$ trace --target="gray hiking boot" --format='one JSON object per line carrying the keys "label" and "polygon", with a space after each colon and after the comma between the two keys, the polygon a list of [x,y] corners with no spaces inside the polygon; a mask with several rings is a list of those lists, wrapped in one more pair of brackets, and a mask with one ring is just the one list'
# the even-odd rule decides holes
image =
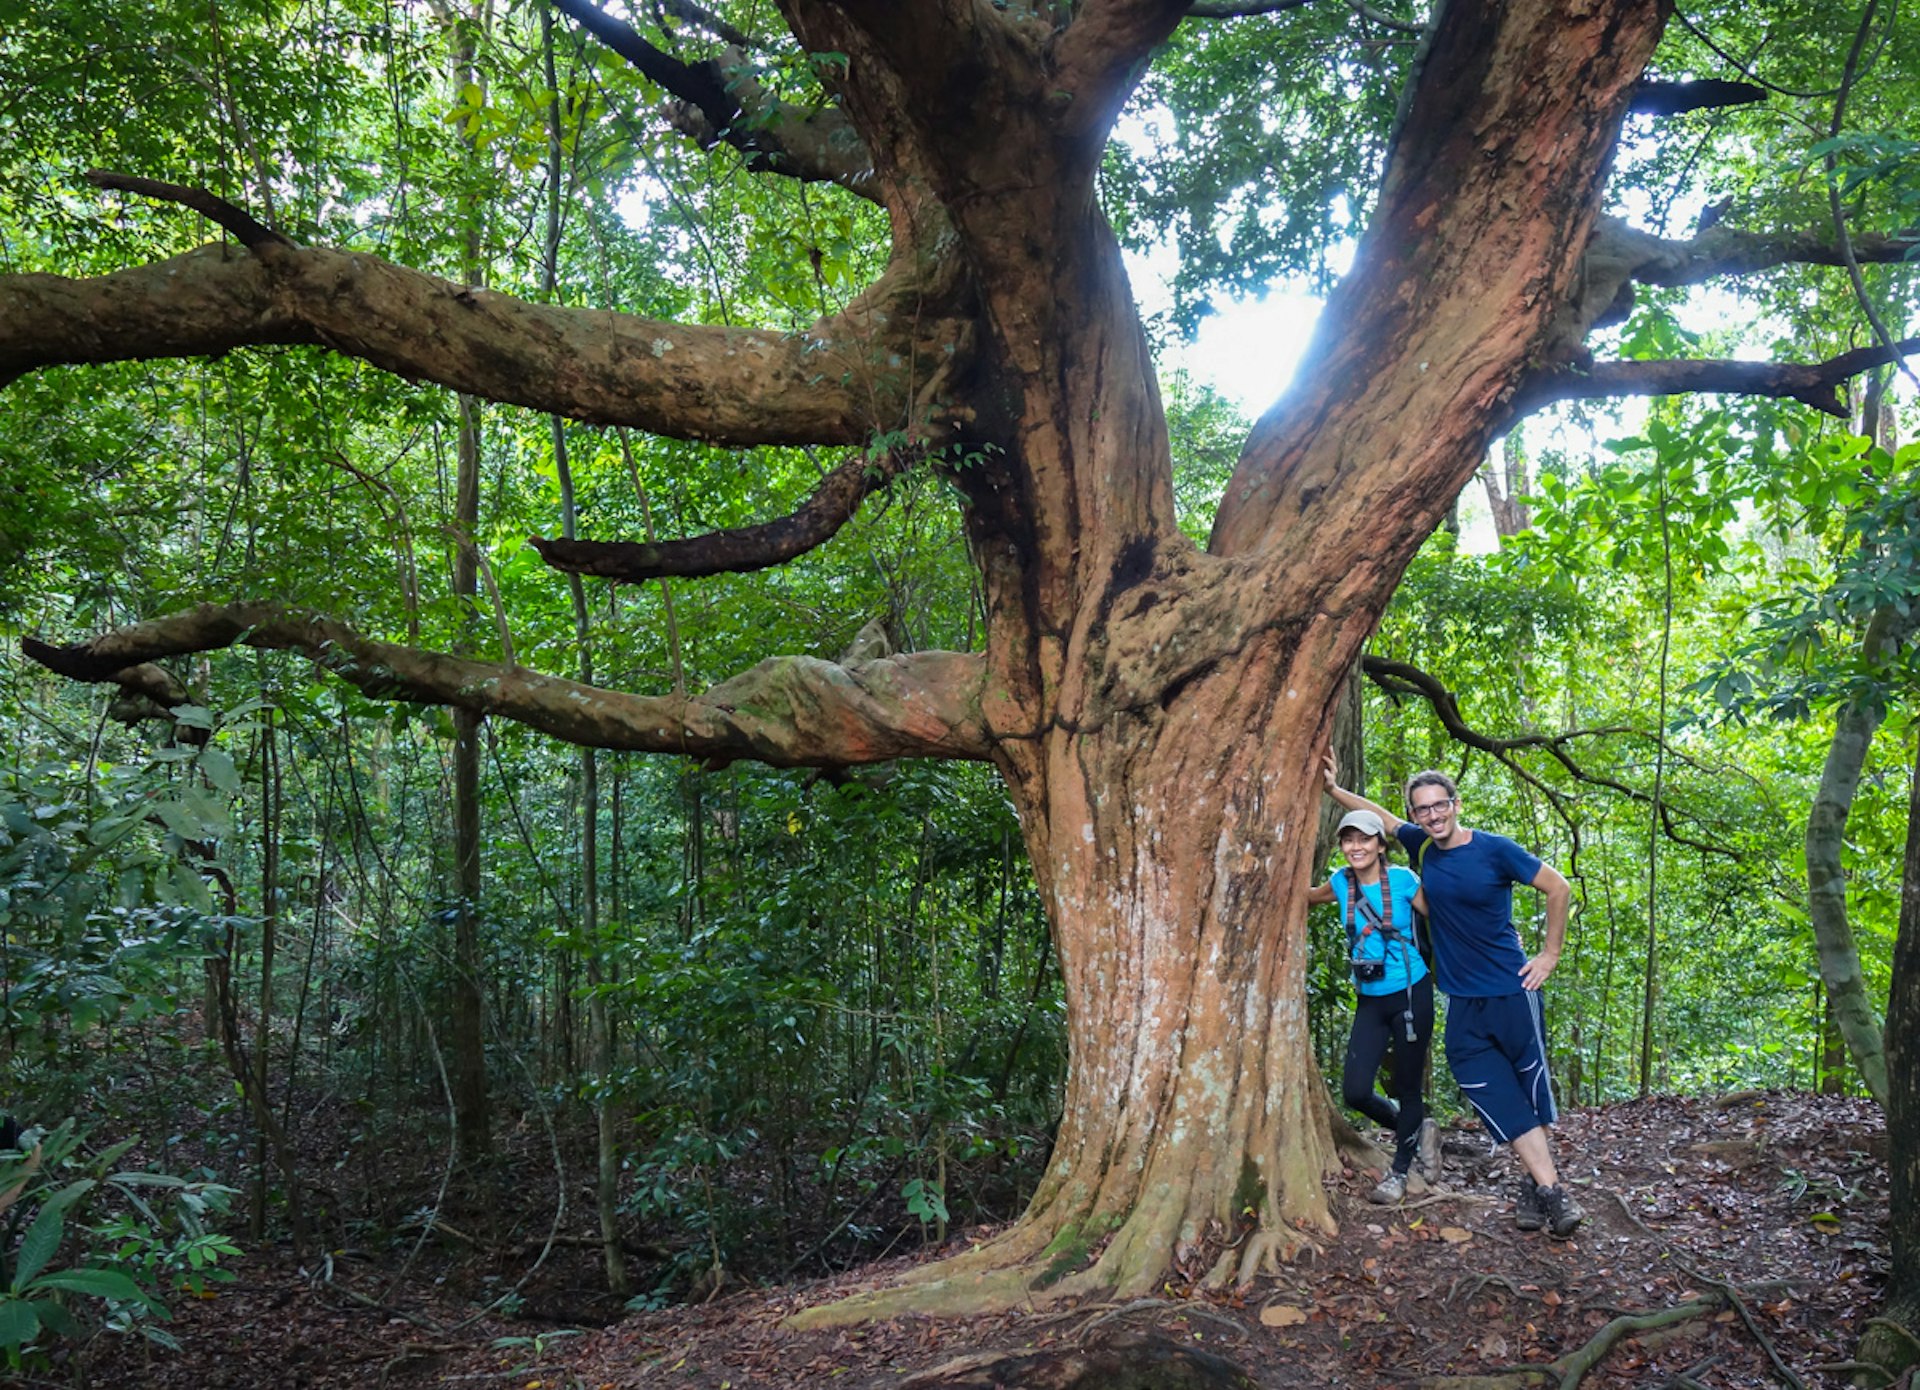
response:
{"label": "gray hiking boot", "polygon": [[1430,1117],[1423,1120],[1418,1132],[1415,1165],[1417,1171],[1430,1183],[1438,1183],[1440,1179],[1442,1158],[1437,1123]]}
{"label": "gray hiking boot", "polygon": [[1522,1230],[1532,1231],[1541,1229],[1546,1223],[1547,1215],[1543,1200],[1543,1191],[1529,1174],[1521,1178],[1515,1210],[1516,1225]]}
{"label": "gray hiking boot", "polygon": [[1369,1194],[1369,1201],[1375,1204],[1386,1205],[1398,1204],[1404,1199],[1407,1189],[1407,1175],[1389,1170]]}
{"label": "gray hiking boot", "polygon": [[1564,1185],[1536,1188],[1537,1200],[1543,1212],[1545,1223],[1551,1235],[1558,1238],[1567,1238],[1584,1220],[1584,1211]]}

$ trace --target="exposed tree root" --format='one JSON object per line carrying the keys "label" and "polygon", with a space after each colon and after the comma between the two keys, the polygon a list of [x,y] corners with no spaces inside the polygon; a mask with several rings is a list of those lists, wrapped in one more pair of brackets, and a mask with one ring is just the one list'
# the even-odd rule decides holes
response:
{"label": "exposed tree root", "polygon": [[938,1316],[971,1316],[1003,1311],[1016,1307],[1041,1308],[1056,1300],[1055,1290],[1033,1288],[1034,1271],[1019,1267],[957,1274],[947,1278],[887,1286],[802,1310],[786,1320],[786,1325],[799,1331],[915,1315]]}
{"label": "exposed tree root", "polygon": [[1424,1390],[1524,1390],[1528,1387],[1552,1385],[1561,1390],[1575,1390],[1585,1375],[1618,1343],[1639,1333],[1672,1326],[1709,1314],[1722,1306],[1720,1298],[1703,1299],[1648,1313],[1617,1317],[1602,1327],[1588,1343],[1545,1365],[1518,1367],[1476,1376],[1451,1376],[1427,1378],[1414,1383]]}
{"label": "exposed tree root", "polygon": [[[1159,1286],[1174,1242],[1165,1222],[1142,1222],[1138,1213],[1127,1222],[1091,1220],[1070,1224],[1048,1239],[1037,1223],[1023,1223],[968,1251],[905,1272],[892,1284],[798,1311],[786,1321],[794,1329],[812,1329],[908,1316],[976,1316],[1020,1308],[1035,1310],[1081,1299],[1138,1299]],[[1201,1281],[1204,1287],[1222,1287],[1231,1280],[1245,1286],[1263,1273],[1275,1275],[1303,1249],[1319,1249],[1312,1234],[1287,1224],[1270,1208],[1265,1218],[1236,1244],[1228,1246]]]}
{"label": "exposed tree root", "polygon": [[[1867,1320],[1857,1353],[1857,1361],[1877,1370],[1882,1378],[1863,1380],[1860,1384],[1887,1384],[1897,1379],[1910,1368],[1920,1363],[1920,1338],[1912,1329],[1920,1319],[1920,1299],[1892,1301],[1880,1315]],[[1854,1374],[1871,1376],[1871,1372],[1856,1370]]]}
{"label": "exposed tree root", "polygon": [[1539,1301],[1533,1296],[1526,1293],[1508,1277],[1497,1274],[1488,1273],[1474,1276],[1464,1276],[1453,1281],[1442,1301],[1451,1304],[1463,1298],[1472,1299],[1488,1286],[1496,1285],[1504,1289],[1516,1299],[1524,1301]]}
{"label": "exposed tree root", "polygon": [[1122,1332],[1094,1347],[974,1354],[910,1376],[901,1382],[900,1390],[1096,1390],[1257,1390],[1257,1383],[1234,1363],[1155,1334]]}
{"label": "exposed tree root", "polygon": [[1339,1110],[1329,1107],[1328,1114],[1329,1126],[1335,1150],[1340,1156],[1359,1168],[1382,1169],[1390,1162],[1390,1155],[1367,1137]]}

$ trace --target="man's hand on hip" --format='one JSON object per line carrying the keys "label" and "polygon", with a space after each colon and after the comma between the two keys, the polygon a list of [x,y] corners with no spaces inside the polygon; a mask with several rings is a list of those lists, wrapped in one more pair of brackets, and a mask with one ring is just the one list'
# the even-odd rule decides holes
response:
{"label": "man's hand on hip", "polygon": [[1529,959],[1519,972],[1524,989],[1538,990],[1556,967],[1559,959],[1558,953],[1542,951]]}

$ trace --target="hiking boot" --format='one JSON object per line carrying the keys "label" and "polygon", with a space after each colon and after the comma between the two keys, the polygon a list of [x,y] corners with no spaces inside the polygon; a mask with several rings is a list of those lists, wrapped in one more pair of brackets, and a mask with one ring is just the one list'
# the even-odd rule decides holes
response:
{"label": "hiking boot", "polygon": [[1564,1185],[1536,1188],[1536,1198],[1543,1212],[1545,1223],[1551,1235],[1557,1238],[1567,1238],[1577,1228],[1584,1218],[1584,1211]]}
{"label": "hiking boot", "polygon": [[1539,1230],[1546,1224],[1547,1214],[1543,1199],[1543,1191],[1529,1174],[1522,1177],[1515,1209],[1516,1224],[1521,1230],[1530,1231]]}
{"label": "hiking boot", "polygon": [[1430,1183],[1438,1183],[1441,1175],[1442,1156],[1437,1124],[1432,1118],[1425,1118],[1418,1131],[1415,1164],[1416,1170]]}
{"label": "hiking boot", "polygon": [[1398,1204],[1404,1199],[1407,1189],[1407,1178],[1405,1174],[1389,1170],[1369,1195],[1369,1201],[1375,1204],[1386,1205]]}

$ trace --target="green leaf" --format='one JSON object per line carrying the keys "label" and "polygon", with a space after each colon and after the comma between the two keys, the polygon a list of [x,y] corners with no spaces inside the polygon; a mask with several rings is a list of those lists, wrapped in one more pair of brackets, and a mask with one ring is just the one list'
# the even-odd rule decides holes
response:
{"label": "green leaf", "polygon": [[13,1276],[12,1291],[17,1294],[24,1290],[47,1264],[59,1246],[64,1228],[64,1214],[61,1208],[49,1202],[39,1212],[22,1241]]}
{"label": "green leaf", "polygon": [[0,1347],[17,1348],[34,1338],[40,1331],[40,1320],[32,1304],[22,1299],[0,1296]]}
{"label": "green leaf", "polygon": [[144,1302],[147,1295],[131,1277],[116,1271],[101,1269],[72,1269],[52,1272],[42,1277],[35,1287],[56,1289],[120,1301]]}
{"label": "green leaf", "polygon": [[236,794],[241,790],[241,779],[231,756],[218,747],[206,747],[201,754],[199,765],[211,784],[223,793]]}

